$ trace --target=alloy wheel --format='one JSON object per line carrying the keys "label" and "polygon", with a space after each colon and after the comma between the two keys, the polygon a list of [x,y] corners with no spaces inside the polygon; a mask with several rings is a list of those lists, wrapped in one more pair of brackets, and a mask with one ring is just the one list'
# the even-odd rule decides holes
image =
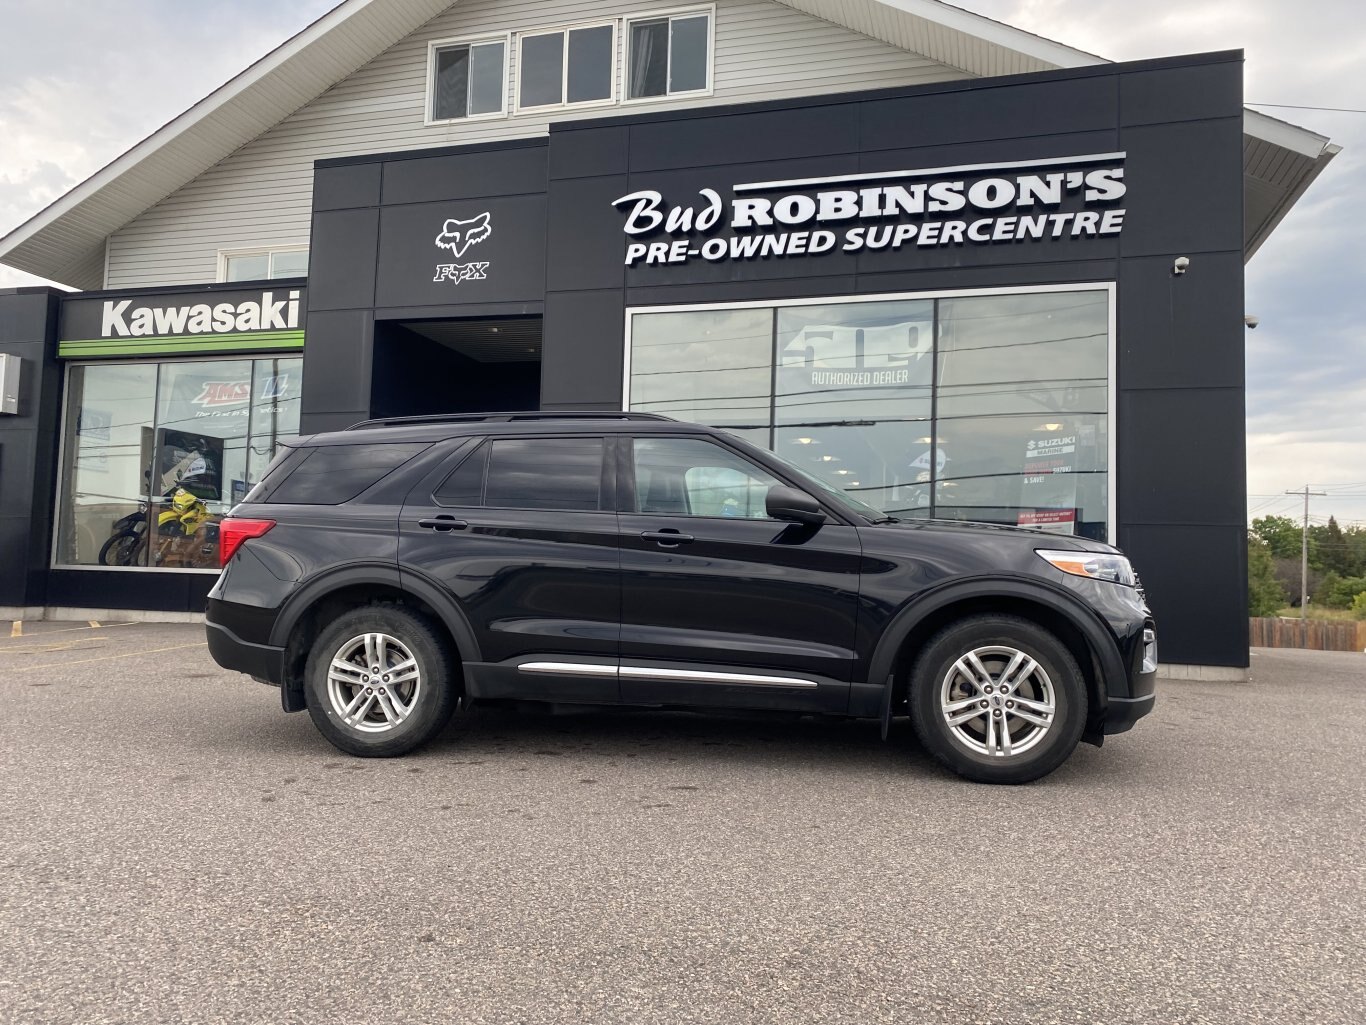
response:
{"label": "alloy wheel", "polygon": [[971,649],[955,661],[940,683],[939,700],[941,714],[955,742],[976,754],[1002,758],[1022,755],[1043,741],[1057,718],[1057,699],[1053,683],[1040,663],[1026,652],[1010,646],[994,645]]}
{"label": "alloy wheel", "polygon": [[344,642],[335,653],[328,669],[327,692],[332,709],[343,724],[364,733],[382,733],[396,728],[406,720],[416,707],[422,684],[421,672],[413,654],[403,642],[388,634],[373,632],[356,636]]}

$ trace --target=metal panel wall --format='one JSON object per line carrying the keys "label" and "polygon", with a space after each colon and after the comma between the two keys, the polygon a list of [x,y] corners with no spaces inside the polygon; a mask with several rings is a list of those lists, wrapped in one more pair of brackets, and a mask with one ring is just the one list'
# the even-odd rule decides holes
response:
{"label": "metal panel wall", "polygon": [[[436,126],[423,125],[428,43],[433,40],[552,27],[688,6],[664,0],[463,0],[116,233],[110,239],[107,288],[212,282],[216,278],[218,249],[308,243],[313,161],[326,158],[543,135],[551,121],[935,82],[966,77],[964,73],[768,0],[716,0],[714,95],[653,103],[595,107]],[[516,46],[512,47],[509,90],[516,79]],[[618,80],[624,46],[618,38]]]}

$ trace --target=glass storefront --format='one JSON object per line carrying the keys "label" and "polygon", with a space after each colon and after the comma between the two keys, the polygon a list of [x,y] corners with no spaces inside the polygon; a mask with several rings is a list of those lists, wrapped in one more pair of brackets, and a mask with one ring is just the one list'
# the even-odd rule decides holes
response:
{"label": "glass storefront", "polygon": [[1109,540],[1110,291],[1092,286],[1082,289],[792,304],[632,313],[628,406],[720,427],[772,450],[896,516],[948,518],[1009,524]]}
{"label": "glass storefront", "polygon": [[298,434],[302,358],[293,355],[285,358],[241,358],[155,362],[73,364],[69,369],[55,563],[60,566],[96,566],[195,569],[218,568],[218,521],[258,480],[273,457],[280,438]]}

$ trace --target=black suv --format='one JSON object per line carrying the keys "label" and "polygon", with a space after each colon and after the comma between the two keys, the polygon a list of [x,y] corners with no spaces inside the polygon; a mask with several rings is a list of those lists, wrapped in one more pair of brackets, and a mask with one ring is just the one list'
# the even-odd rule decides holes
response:
{"label": "black suv", "polygon": [[909,715],[924,746],[949,768],[976,781],[1012,783],[1036,779],[1062,764],[1078,742],[1127,730],[1153,707],[1156,661],[1153,621],[1129,562],[1112,547],[1092,541],[1007,527],[891,518],[779,458],[722,431],[647,414],[556,412],[388,419],[289,442],[260,482],[220,525],[223,570],[206,608],[209,648],[219,664],[280,687],[285,711],[306,710],[331,744],[358,756],[405,754],[438,733],[461,703],[500,700],[681,709],[749,709],[874,718]]}

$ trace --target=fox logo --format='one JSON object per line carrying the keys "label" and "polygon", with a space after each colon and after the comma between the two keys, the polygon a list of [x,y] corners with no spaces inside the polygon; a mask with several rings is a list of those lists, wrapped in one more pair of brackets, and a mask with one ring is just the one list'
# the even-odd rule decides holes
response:
{"label": "fox logo", "polygon": [[439,282],[445,280],[449,280],[455,283],[468,280],[486,280],[487,274],[488,262],[472,262],[465,264],[439,264],[436,268],[437,273],[432,281]]}
{"label": "fox logo", "polygon": [[457,259],[471,246],[484,240],[491,234],[490,213],[486,212],[470,220],[446,219],[442,231],[435,239],[435,243],[438,247],[449,249]]}

